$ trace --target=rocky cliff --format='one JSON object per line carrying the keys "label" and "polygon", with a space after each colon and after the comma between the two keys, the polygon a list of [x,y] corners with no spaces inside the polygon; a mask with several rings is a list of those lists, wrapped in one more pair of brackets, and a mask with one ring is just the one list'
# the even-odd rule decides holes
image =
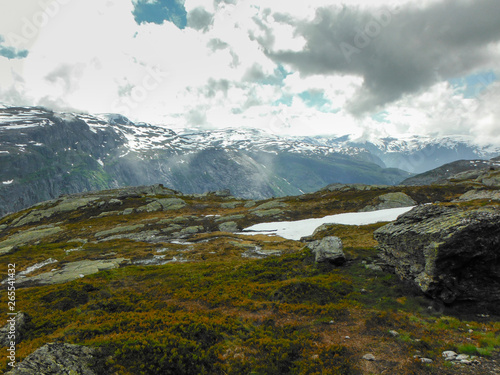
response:
{"label": "rocky cliff", "polygon": [[396,273],[404,280],[411,282],[426,294],[447,303],[473,301],[482,304],[499,311],[500,299],[500,207],[496,205],[474,207],[458,205],[428,205],[420,206],[401,216],[396,221],[377,230],[374,234],[379,244],[380,256],[395,269]]}

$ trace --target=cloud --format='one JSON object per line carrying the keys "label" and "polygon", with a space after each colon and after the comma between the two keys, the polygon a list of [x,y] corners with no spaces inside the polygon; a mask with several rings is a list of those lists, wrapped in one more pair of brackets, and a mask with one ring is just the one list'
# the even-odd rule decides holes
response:
{"label": "cloud", "polygon": [[[93,113],[119,112],[134,120],[151,122],[178,130],[184,128],[257,127],[279,134],[303,135],[352,133],[365,137],[404,134],[468,134],[480,139],[494,139],[494,124],[500,122],[500,113],[492,110],[499,96],[497,87],[499,46],[498,7],[492,0],[423,0],[418,3],[408,0],[342,0],[343,6],[332,6],[332,0],[293,2],[286,0],[211,1],[201,0],[138,0],[128,1],[76,0],[55,0],[60,7],[51,9],[50,21],[16,50],[26,49],[30,53],[23,59],[0,58],[0,100],[23,105],[45,105],[57,110],[76,110]],[[44,9],[37,0],[26,0],[22,3],[13,3],[8,12],[0,4],[0,34],[6,37],[12,32],[23,36],[23,18],[33,23]],[[185,26],[181,21],[185,11]]]}
{"label": "cloud", "polygon": [[358,75],[364,78],[364,84],[349,103],[350,113],[357,114],[376,111],[383,106],[399,99],[404,95],[416,93],[427,88],[440,81],[460,76],[496,63],[500,55],[497,47],[500,40],[500,3],[496,0],[459,1],[446,0],[421,7],[407,4],[395,9],[369,9],[357,7],[327,7],[319,8],[313,21],[302,21],[278,15],[274,17],[295,27],[295,33],[306,40],[305,48],[300,51],[267,51],[268,56],[276,62],[287,64],[305,75],[322,74],[326,75],[345,74]]}
{"label": "cloud", "polygon": [[203,7],[198,7],[190,11],[187,15],[187,26],[197,30],[207,31],[210,25],[212,25],[214,15],[205,10]]}
{"label": "cloud", "polygon": [[8,59],[22,59],[27,57],[29,52],[28,50],[22,49],[18,49],[14,47],[4,45],[5,41],[5,39],[1,34],[0,37],[0,56],[2,56]]}

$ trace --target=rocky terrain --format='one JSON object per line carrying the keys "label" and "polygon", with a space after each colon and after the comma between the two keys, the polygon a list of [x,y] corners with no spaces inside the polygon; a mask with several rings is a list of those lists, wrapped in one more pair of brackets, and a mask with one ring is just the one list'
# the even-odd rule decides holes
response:
{"label": "rocky terrain", "polygon": [[[496,170],[486,169],[479,176],[431,186],[398,186],[351,184],[334,184],[313,193],[262,200],[248,200],[235,197],[227,189],[200,194],[182,193],[160,185],[130,187],[62,196],[0,218],[0,275],[6,288],[8,264],[16,264],[16,309],[19,318],[16,351],[18,366],[11,374],[67,373],[98,374],[238,374],[245,373],[268,374],[362,374],[379,373],[416,374],[490,374],[499,372],[500,330],[498,304],[499,185],[494,185]],[[417,206],[391,223],[382,222],[363,225],[320,224],[313,233],[297,241],[268,233],[250,232],[245,229],[260,223],[281,223],[355,212],[361,215],[406,206]],[[9,325],[0,330],[0,341],[4,343]],[[2,313],[7,307],[7,295],[1,294]],[[12,371],[4,360],[0,372]]]}

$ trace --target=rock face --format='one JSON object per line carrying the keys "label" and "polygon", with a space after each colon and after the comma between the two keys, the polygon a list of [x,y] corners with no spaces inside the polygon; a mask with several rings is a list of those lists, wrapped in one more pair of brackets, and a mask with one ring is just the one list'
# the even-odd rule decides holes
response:
{"label": "rock face", "polygon": [[417,207],[405,214],[400,216],[398,220],[375,231],[375,238],[379,243],[380,256],[388,263],[394,267],[396,272],[402,279],[410,281],[428,295],[447,303],[466,301],[475,301],[498,309],[500,304],[500,209],[496,206],[487,206],[476,208],[471,208],[456,206],[440,206],[429,205]]}
{"label": "rock face", "polygon": [[38,375],[42,374],[61,375],[77,374],[80,375],[98,375],[88,367],[93,357],[95,350],[84,346],[61,343],[51,343],[42,347],[31,354],[13,370],[5,374],[8,375]]}
{"label": "rock face", "polygon": [[388,193],[380,196],[377,199],[378,202],[374,205],[369,205],[364,208],[359,212],[366,212],[378,210],[394,208],[407,207],[413,206],[417,204],[413,199],[404,193],[400,192],[396,192],[392,193]]}
{"label": "rock face", "polygon": [[43,273],[36,276],[21,278],[17,279],[17,286],[21,287],[37,285],[49,285],[63,283],[71,281],[96,273],[100,271],[118,268],[121,263],[125,262],[125,258],[117,258],[117,259],[91,260],[85,260],[77,261],[65,264],[62,269]]}
{"label": "rock face", "polygon": [[307,245],[312,251],[315,255],[315,261],[319,263],[324,262],[329,262],[336,265],[340,265],[345,263],[346,259],[343,251],[343,247],[341,239],[337,237],[332,236],[328,236],[320,240],[313,241],[307,244]]}

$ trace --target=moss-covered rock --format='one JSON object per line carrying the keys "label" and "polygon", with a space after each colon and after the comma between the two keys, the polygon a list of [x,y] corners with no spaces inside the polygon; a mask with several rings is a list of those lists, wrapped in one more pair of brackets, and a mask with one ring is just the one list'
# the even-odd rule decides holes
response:
{"label": "moss-covered rock", "polygon": [[88,347],[63,343],[50,343],[38,349],[31,354],[13,370],[8,372],[6,375],[29,375],[42,374],[65,375],[97,375],[90,367],[93,361],[96,350]]}
{"label": "moss-covered rock", "polygon": [[28,231],[22,231],[15,234],[9,237],[5,240],[0,243],[0,254],[1,252],[5,253],[7,248],[11,248],[40,240],[50,236],[58,233],[63,230],[59,227],[47,227],[43,226],[41,227],[36,227]]}
{"label": "moss-covered rock", "polygon": [[415,206],[417,203],[410,197],[406,194],[402,192],[394,192],[381,195],[376,198],[376,202],[363,208],[360,212],[366,212],[385,209],[405,207]]}
{"label": "moss-covered rock", "polygon": [[375,237],[379,244],[380,256],[395,268],[396,273],[403,279],[411,282],[428,295],[448,303],[459,301],[476,301],[496,307],[500,306],[500,228],[500,211],[497,206],[489,206],[473,208],[454,206],[425,205],[420,206],[405,214],[400,216],[398,220],[375,231]]}

